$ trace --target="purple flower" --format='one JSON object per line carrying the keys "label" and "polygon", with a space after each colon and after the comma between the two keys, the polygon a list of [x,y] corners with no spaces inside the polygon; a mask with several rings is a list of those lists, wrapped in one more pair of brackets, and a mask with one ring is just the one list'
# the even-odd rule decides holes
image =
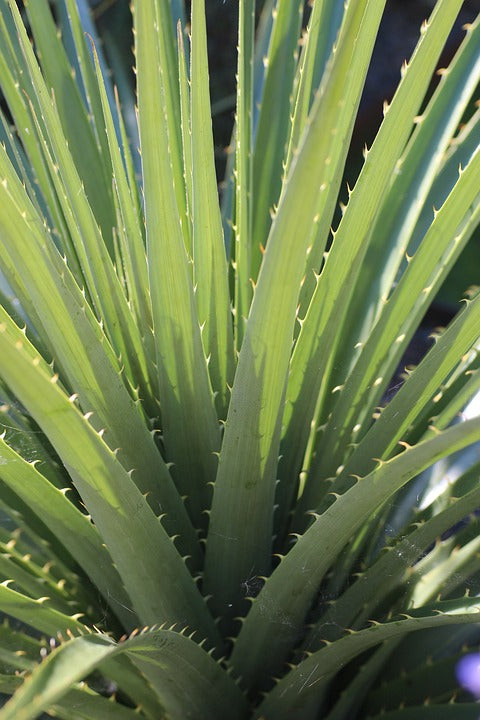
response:
{"label": "purple flower", "polygon": [[456,674],[459,684],[478,698],[480,698],[480,653],[465,655],[457,664],[456,669]]}

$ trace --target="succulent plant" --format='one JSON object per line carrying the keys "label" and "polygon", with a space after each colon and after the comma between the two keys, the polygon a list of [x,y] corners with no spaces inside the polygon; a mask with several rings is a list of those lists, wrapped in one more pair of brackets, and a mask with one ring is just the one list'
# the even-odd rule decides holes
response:
{"label": "succulent plant", "polygon": [[480,295],[471,287],[461,308],[416,367],[403,370],[402,358],[439,288],[480,222],[480,112],[473,103],[480,76],[480,20],[468,26],[461,46],[433,92],[427,94],[442,51],[463,1],[437,0],[372,143],[365,151],[363,168],[336,218],[348,149],[385,0],[316,0],[267,0],[255,28],[255,0],[239,0],[237,93],[235,127],[221,203],[214,161],[204,0],[192,0],[188,36],[183,3],[166,0],[133,0],[137,112],[117,98],[84,0],[45,0],[29,0],[20,11],[15,0],[0,0],[0,86],[7,104],[1,114],[0,177],[0,249],[2,284],[0,315],[0,532],[1,692],[12,696],[0,711],[0,720],[23,720],[45,714],[69,720],[245,719],[478,718],[478,706],[462,688],[480,687],[470,655],[480,639],[479,470],[480,417],[461,414],[479,388]]}

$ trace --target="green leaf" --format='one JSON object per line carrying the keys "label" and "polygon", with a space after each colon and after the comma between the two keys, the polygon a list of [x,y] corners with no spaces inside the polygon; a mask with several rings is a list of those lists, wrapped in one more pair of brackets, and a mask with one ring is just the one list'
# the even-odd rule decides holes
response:
{"label": "green leaf", "polygon": [[303,40],[300,60],[297,68],[296,95],[291,123],[287,163],[291,162],[295,149],[299,146],[303,132],[308,122],[308,117],[315,95],[319,88],[338,33],[345,8],[334,0],[325,0],[313,4],[306,32]]}
{"label": "green leaf", "polygon": [[[458,684],[455,671],[455,667],[465,652],[461,653],[458,652],[440,660],[427,661],[421,664],[414,660],[410,668],[405,668],[406,672],[399,676],[385,680],[378,686],[373,688],[369,698],[367,711],[370,716],[381,711],[385,712],[398,708],[407,701],[408,708],[424,703],[430,705],[437,706],[443,701],[446,705],[450,699],[458,693]],[[335,717],[329,718],[327,720],[335,720]],[[390,650],[393,643],[389,642]]]}
{"label": "green leaf", "polygon": [[9,588],[5,583],[0,583],[0,611],[16,619],[42,633],[46,634],[50,637],[55,637],[59,633],[77,633],[85,631],[85,627],[77,618],[82,617],[81,613],[68,616],[48,606],[48,597],[33,599]]}
{"label": "green leaf", "polygon": [[478,109],[466,124],[460,128],[451,146],[445,155],[438,173],[433,183],[410,239],[409,248],[410,255],[416,250],[432,221],[433,213],[433,208],[439,208],[447,198],[458,178],[458,168],[466,166],[478,148],[478,129],[480,125],[480,109]]}
{"label": "green leaf", "polygon": [[88,517],[84,515],[67,499],[66,494],[52,485],[36,468],[34,463],[30,464],[14,451],[0,438],[0,477],[25,503],[30,510],[52,531],[108,601],[113,596],[117,601],[113,606],[115,613],[125,622],[125,627],[133,629],[134,615],[125,610],[129,601],[117,572],[97,530],[91,523]]}
{"label": "green leaf", "polygon": [[[375,23],[361,23],[370,4],[366,1],[350,5],[343,43],[338,48],[325,91],[317,99],[303,144],[291,168],[271,231],[258,280],[236,371],[214,490],[205,568],[205,585],[217,614],[233,616],[239,613],[243,604],[238,596],[243,582],[253,575],[266,575],[270,570],[273,527],[273,511],[285,387],[287,379],[298,295],[304,270],[311,224],[319,206],[318,189],[329,172],[332,134],[343,131],[349,120],[343,120],[357,105],[375,35]],[[380,19],[382,3],[376,2],[372,11],[374,20]],[[353,80],[348,70],[353,66],[355,71]],[[305,417],[300,424],[305,427]]]}
{"label": "green leaf", "polygon": [[[151,302],[148,290],[148,274],[143,233],[141,227],[141,219],[137,212],[136,204],[124,165],[102,75],[96,51],[93,49],[95,65],[100,96],[113,171],[113,183],[120,222],[118,226],[121,243],[121,256],[128,292],[129,300],[135,313],[138,326],[143,332],[142,341],[147,345],[146,360],[151,365],[154,355],[154,340],[152,334],[152,315]],[[151,384],[147,382],[145,389],[145,400],[152,394]],[[135,378],[142,378],[142,368],[136,368]],[[154,383],[153,370],[149,367],[148,375]],[[138,348],[133,347],[134,353],[138,352]]]}
{"label": "green leaf", "polygon": [[55,715],[62,720],[138,720],[139,715],[137,709],[124,706],[113,702],[108,698],[91,691],[86,687],[80,688],[72,688],[58,701],[51,708]]}
{"label": "green leaf", "polygon": [[[0,173],[5,179],[0,184],[1,203],[0,208],[0,240],[3,268],[8,277],[14,279],[20,270],[29,287],[20,298],[28,311],[36,307],[41,315],[44,340],[48,339],[53,347],[56,366],[63,371],[64,378],[79,396],[80,403],[85,412],[95,409],[94,422],[98,430],[107,430],[111,449],[121,448],[117,457],[128,471],[135,469],[134,480],[142,492],[149,493],[149,501],[156,511],[168,513],[165,525],[171,534],[180,533],[180,545],[183,553],[192,555],[195,564],[200,565],[200,551],[197,538],[165,464],[145,423],[140,408],[135,405],[124,384],[118,361],[83,296],[53,244],[50,234],[44,230],[19,181],[12,171],[0,146]],[[0,317],[7,315],[0,308]]]}
{"label": "green leaf", "polygon": [[290,93],[295,72],[297,43],[301,22],[302,3],[298,0],[278,0],[275,5],[272,30],[269,39],[268,54],[259,60],[266,64],[265,77],[255,138],[253,161],[253,186],[256,192],[253,197],[252,262],[251,277],[256,280],[262,259],[261,248],[265,246],[271,223],[270,213],[277,204],[281,189],[282,163],[286,155],[289,125],[289,113],[285,112],[290,105]]}
{"label": "green leaf", "polygon": [[46,0],[37,0],[26,3],[27,14],[33,34],[37,53],[47,85],[55,91],[55,102],[75,165],[84,184],[87,197],[101,228],[104,241],[110,246],[114,217],[110,176],[110,165],[108,156],[103,152],[106,148],[99,145],[80,94],[77,82],[69,63]]}
{"label": "green leaf", "polygon": [[480,439],[480,419],[476,418],[449,429],[431,439],[419,444],[387,462],[383,462],[366,477],[356,479],[355,484],[341,496],[335,493],[329,497],[330,505],[321,515],[315,515],[315,522],[298,540],[265,583],[243,623],[232,653],[231,662],[237,673],[249,683],[254,681],[260,685],[278,670],[292,644],[299,639],[303,622],[323,577],[340,552],[376,509],[423,469],[430,466],[437,460]]}
{"label": "green leaf", "polygon": [[480,295],[469,301],[464,309],[458,314],[418,366],[412,372],[398,392],[383,410],[377,420],[348,459],[337,478],[343,482],[350,472],[362,474],[373,466],[372,449],[378,457],[385,458],[392,454],[397,444],[407,432],[427,400],[433,398],[433,405],[444,380],[462,363],[462,358],[474,350],[480,335]]}
{"label": "green leaf", "polygon": [[433,704],[416,707],[410,706],[406,709],[395,710],[386,712],[381,711],[380,715],[371,716],[371,720],[404,720],[407,712],[409,720],[478,720],[478,703],[449,703],[444,705]]}
{"label": "green leaf", "polygon": [[192,259],[192,210],[193,206],[192,147],[190,82],[187,67],[187,48],[184,42],[184,33],[180,22],[177,27],[178,67],[180,97],[181,119],[182,138],[184,177],[187,213],[187,221],[184,229],[185,243],[188,256]]}
{"label": "green leaf", "polygon": [[141,385],[145,382],[142,377],[146,372],[144,354],[141,339],[115,271],[83,184],[62,129],[55,99],[51,98],[39,68],[16,5],[11,2],[11,7],[38,105],[38,113],[42,118],[45,128],[38,122],[36,113],[33,114],[40,143],[44,149],[45,160],[55,187],[81,269],[97,315],[101,316],[105,331],[117,354],[122,357],[126,374],[133,386],[137,376]]}
{"label": "green leaf", "polygon": [[[168,149],[170,140],[168,124],[165,117],[166,72],[158,73],[157,64],[162,59],[158,29],[162,19],[153,0],[133,3],[137,42],[136,48],[138,83],[139,120],[144,186],[147,250],[156,349],[163,438],[169,460],[174,463],[172,473],[181,494],[187,496],[187,506],[196,527],[204,528],[206,523],[204,511],[208,506],[210,493],[208,485],[215,477],[217,462],[214,453],[219,451],[220,434],[202,341],[188,259],[185,248],[181,220],[175,195],[175,176]],[[190,428],[187,438],[186,427]]]}
{"label": "green leaf", "polygon": [[[108,144],[106,130],[103,124],[103,116],[101,96],[101,90],[97,82],[89,48],[89,39],[87,31],[96,42],[96,36],[88,25],[82,26],[81,15],[81,6],[74,0],[62,0],[59,11],[66,14],[64,33],[72,38],[72,45],[71,56],[79,72],[79,76],[74,79],[82,88],[87,106],[92,127],[97,143],[102,162],[107,188],[110,183],[108,172],[110,165],[108,158]],[[113,108],[113,94],[108,87],[110,104]],[[121,117],[117,112],[116,125],[121,126]],[[101,54],[100,66],[105,67],[105,60]],[[67,45],[68,39],[64,36],[64,44]]]}
{"label": "green leaf", "polygon": [[141,623],[152,623],[160,619],[171,622],[183,621],[215,641],[219,635],[181,555],[127,472],[90,423],[74,404],[75,397],[68,398],[57,383],[57,377],[36,352],[13,322],[5,317],[0,324],[0,349],[4,363],[2,375],[31,413],[54,446],[70,475],[108,548]]}
{"label": "green leaf", "polygon": [[202,339],[215,398],[218,416],[222,421],[226,417],[229,393],[233,377],[233,341],[229,294],[227,280],[227,267],[214,161],[213,141],[210,108],[205,9],[204,0],[198,0],[192,4],[191,75],[192,210],[193,230],[193,263],[196,301],[199,321],[202,328]]}
{"label": "green leaf", "polygon": [[235,246],[234,254],[235,292],[235,313],[234,317],[236,350],[240,350],[245,330],[245,325],[252,299],[251,267],[253,184],[253,130],[252,126],[253,116],[253,79],[255,2],[251,0],[239,0],[239,23],[237,83],[237,97],[235,143],[235,222],[234,226]]}
{"label": "green leaf", "polygon": [[[92,0],[0,0],[0,89],[9,107],[0,112],[0,434],[0,614],[12,618],[0,630],[0,690],[15,695],[0,712],[0,720],[47,714],[69,720],[247,717],[341,720],[384,712],[424,717],[430,703],[450,717],[473,711],[464,693],[453,698],[455,661],[479,638],[480,590],[478,456],[480,417],[445,429],[480,386],[480,295],[471,290],[467,304],[412,373],[393,390],[389,384],[416,328],[454,263],[479,223],[479,112],[469,100],[479,79],[478,18],[430,100],[430,81],[463,1],[438,0],[390,105],[337,227],[331,231],[354,124],[386,0],[239,0],[236,116],[220,218],[212,119],[220,106],[211,107],[205,0],[191,1],[192,25],[185,25],[185,0],[133,0],[136,88],[130,74],[131,54],[114,41],[117,18],[130,30],[128,8]],[[233,18],[232,0],[217,11]],[[109,75],[118,83],[123,110]]]}
{"label": "green leaf", "polygon": [[415,591],[416,580],[422,586],[421,578],[416,578],[410,569],[439,537],[466,517],[479,503],[480,494],[478,490],[474,490],[456,500],[452,499],[451,504],[442,512],[414,527],[395,543],[387,546],[387,550],[371,565],[358,575],[357,579],[334,601],[320,615],[307,634],[302,646],[303,650],[310,652],[315,651],[324,640],[333,641],[343,634],[345,628],[360,628],[384,606],[385,599],[392,594],[396,594],[399,607],[410,601],[405,596],[411,590]]}
{"label": "green leaf", "polygon": [[[380,671],[388,661],[390,656],[401,641],[401,639],[386,641],[360,666],[357,674],[342,691],[341,695],[327,715],[325,720],[341,720],[353,713],[359,708],[375,682]],[[319,687],[315,694],[321,696],[311,700],[318,707],[322,700],[322,694]],[[322,680],[321,685],[328,685],[328,680]],[[408,698],[412,697],[409,693]]]}
{"label": "green leaf", "polygon": [[[386,197],[376,220],[362,273],[359,275],[347,319],[344,346],[353,345],[358,342],[364,342],[374,322],[383,309],[383,301],[391,292],[400,265],[406,266],[404,255],[408,248],[408,255],[412,256],[418,247],[419,237],[411,244],[410,239],[423,206],[429,212],[430,222],[435,218],[432,206],[439,208],[447,198],[427,200],[428,194],[435,182],[437,174],[450,144],[457,141],[454,135],[475,89],[480,81],[480,59],[478,55],[478,45],[480,41],[480,21],[470,26],[457,54],[443,75],[436,91],[421,116],[417,117],[415,130],[394,172]],[[459,159],[454,169],[452,185],[456,182]]]}
{"label": "green leaf", "polygon": [[354,632],[332,644],[328,645],[310,656],[276,684],[257,712],[256,718],[273,716],[279,720],[290,718],[300,713],[307,698],[315,693],[317,683],[324,678],[330,677],[359,654],[376,645],[414,631],[456,624],[480,622],[480,609],[476,598],[459,600],[452,603],[440,603],[434,607],[411,612],[385,623],[372,623],[372,627],[358,632]]}
{"label": "green leaf", "polygon": [[[441,283],[470,238],[480,219],[480,199],[478,193],[480,182],[480,151],[460,174],[456,185],[440,210],[436,212],[434,220],[417,251],[410,261],[406,270],[380,312],[377,322],[364,343],[357,360],[340,393],[336,404],[316,449],[317,455],[322,457],[322,471],[327,476],[333,475],[348,453],[349,444],[358,441],[370,424],[373,411],[380,404],[381,398],[416,328],[419,324]],[[328,463],[324,460],[328,447]]]}
{"label": "green leaf", "polygon": [[[390,177],[403,150],[441,51],[461,5],[461,0],[439,0],[419,42],[369,153],[334,238],[301,329],[292,359],[286,398],[282,455],[286,458],[281,467],[283,484],[288,483],[288,478],[298,478],[310,436],[327,417],[334,387],[342,383],[355,348],[336,348],[342,337],[341,331],[371,236],[372,225],[387,189],[386,179]],[[332,367],[341,380],[332,384]],[[339,39],[339,48],[345,43]]]}
{"label": "green leaf", "polygon": [[60,699],[73,683],[83,678],[109,658],[126,653],[147,672],[150,680],[159,694],[170,718],[180,720],[193,714],[198,720],[225,717],[237,720],[246,717],[246,702],[240,690],[217,662],[189,637],[171,630],[161,629],[150,631],[128,639],[118,644],[105,635],[90,635],[76,638],[62,645],[44,661],[0,713],[0,720],[28,720]]}
{"label": "green leaf", "polygon": [[[302,136],[308,124],[308,117],[316,95],[323,91],[323,84],[327,82],[330,70],[331,57],[336,51],[337,34],[342,32],[342,20],[346,20],[345,7],[333,0],[324,0],[313,5],[307,29],[302,41],[302,54],[298,65],[295,91],[296,95],[290,130],[287,163],[288,168],[301,143]],[[333,170],[326,188],[319,197],[319,206],[316,220],[310,230],[309,251],[298,303],[298,318],[304,317],[316,285],[319,268],[323,265],[324,255],[330,234],[334,213],[338,204],[338,195],[342,180],[342,173],[338,168],[343,167],[348,156],[349,142],[354,127],[355,117],[353,112],[350,117],[346,117],[347,124],[341,134],[345,133],[346,140],[338,147],[332,142],[332,159],[330,166]],[[339,153],[339,157],[335,158],[335,153]]]}
{"label": "green leaf", "polygon": [[45,200],[44,209],[60,231],[64,229],[65,224],[49,174],[44,162],[42,148],[38,141],[36,130],[29,103],[35,103],[35,94],[32,87],[29,73],[24,60],[13,18],[7,3],[3,1],[0,5],[0,68],[2,80],[2,90],[15,122],[15,127],[31,166],[34,177],[42,193],[37,193]]}

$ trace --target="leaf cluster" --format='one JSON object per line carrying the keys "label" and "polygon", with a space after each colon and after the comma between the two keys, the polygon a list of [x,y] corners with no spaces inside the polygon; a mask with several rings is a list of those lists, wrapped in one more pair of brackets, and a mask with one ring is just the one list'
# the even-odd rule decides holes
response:
{"label": "leaf cluster", "polygon": [[479,388],[480,295],[471,288],[461,309],[415,368],[402,369],[402,358],[438,290],[480,223],[480,109],[471,109],[480,78],[480,18],[467,27],[461,46],[431,96],[428,88],[463,0],[437,0],[402,77],[337,223],[336,217],[345,163],[385,0],[317,0],[308,10],[302,0],[266,0],[257,25],[255,0],[239,0],[236,115],[226,177],[219,200],[212,129],[204,0],[193,0],[188,26],[182,1],[133,0],[136,100],[113,87],[86,0],[56,0],[54,16],[47,0],[25,0],[22,12],[13,0],[0,0],[0,86],[9,110],[0,111],[0,511],[0,613],[0,690],[12,697],[0,712],[0,720],[35,718],[43,712],[64,720],[189,718],[340,719],[347,718],[477,718],[478,708],[458,687],[454,667],[479,639],[479,418],[460,415]]}

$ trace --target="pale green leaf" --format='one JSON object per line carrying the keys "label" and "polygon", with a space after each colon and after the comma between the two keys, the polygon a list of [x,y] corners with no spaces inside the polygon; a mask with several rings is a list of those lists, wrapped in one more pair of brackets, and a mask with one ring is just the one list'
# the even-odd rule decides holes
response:
{"label": "pale green leaf", "polygon": [[234,303],[235,347],[238,352],[241,346],[252,296],[251,273],[252,218],[253,192],[253,166],[252,162],[253,152],[253,71],[254,49],[254,13],[255,3],[250,0],[239,0],[239,27],[238,50],[236,127],[235,134],[235,217],[234,232],[235,242],[234,255],[235,298]]}
{"label": "pale green leaf", "polygon": [[[286,397],[282,453],[286,459],[281,466],[281,478],[288,494],[290,478],[298,478],[310,437],[326,418],[334,398],[331,393],[345,379],[341,374],[349,365],[350,358],[355,349],[350,347],[337,357],[336,352],[342,336],[341,330],[351,301],[356,279],[360,272],[371,235],[372,224],[387,189],[387,181],[402,153],[440,54],[461,5],[461,0],[441,0],[436,6],[406,70],[366,160],[334,238],[301,328],[293,356]],[[339,383],[332,384],[333,367],[336,375],[341,377]],[[288,511],[293,496],[282,501]]]}
{"label": "pale green leaf", "polygon": [[192,5],[191,72],[191,122],[193,261],[195,296],[198,312],[198,319],[202,328],[202,338],[219,419],[225,419],[228,407],[229,391],[233,377],[233,347],[232,324],[227,277],[227,266],[215,170],[209,92],[209,84],[205,8],[204,0],[196,0]]}
{"label": "pale green leaf", "polygon": [[[225,429],[211,512],[205,571],[205,586],[218,615],[237,615],[243,605],[238,595],[243,581],[251,576],[268,574],[271,566],[271,546],[273,531],[273,511],[285,387],[287,379],[298,295],[308,249],[309,229],[319,206],[318,194],[325,176],[330,177],[331,136],[340,122],[343,131],[350,124],[350,114],[357,106],[375,36],[375,23],[361,23],[370,5],[367,1],[350,5],[343,42],[335,55],[328,83],[314,106],[309,127],[300,150],[291,168],[271,231],[257,284],[238,363]],[[380,20],[382,3],[375,2],[373,20]],[[300,424],[305,428],[305,417]]]}
{"label": "pale green leaf", "polygon": [[268,53],[258,60],[266,65],[258,121],[256,128],[253,162],[253,185],[255,192],[253,197],[252,222],[252,262],[251,277],[256,280],[262,259],[261,247],[265,247],[271,224],[271,212],[278,202],[282,180],[282,163],[286,156],[289,126],[289,114],[286,110],[290,105],[290,96],[296,63],[297,41],[301,23],[302,2],[298,0],[279,0],[275,4],[271,33],[265,35],[269,40]]}
{"label": "pale green leaf", "polygon": [[[172,534],[179,532],[181,536],[180,545],[185,553],[191,554],[198,567],[200,554],[197,539],[180,498],[175,491],[171,477],[139,410],[128,393],[121,375],[119,363],[83,296],[53,244],[50,234],[41,226],[41,222],[22,190],[21,185],[8,164],[0,146],[0,173],[9,173],[0,186],[0,190],[3,200],[0,206],[0,244],[4,271],[9,278],[15,279],[20,269],[29,286],[20,297],[28,312],[30,307],[37,308],[41,316],[44,337],[53,346],[56,365],[65,373],[65,380],[79,396],[80,404],[86,413],[95,408],[94,423],[98,430],[107,430],[111,449],[121,448],[117,457],[128,471],[135,469],[134,479],[141,491],[149,494],[149,501],[156,511],[167,513],[166,526]],[[152,478],[161,478],[161,482],[153,483]]]}
{"label": "pale green leaf", "polygon": [[[182,495],[187,496],[187,507],[196,527],[205,527],[206,519],[204,513],[209,503],[210,490],[207,484],[215,479],[217,461],[214,453],[219,451],[220,434],[202,341],[189,264],[175,192],[175,173],[170,160],[169,145],[170,140],[164,96],[167,92],[165,73],[158,73],[156,63],[160,62],[162,49],[158,31],[162,19],[153,0],[134,3],[134,16],[137,39],[141,38],[136,47],[140,135],[144,186],[147,250],[154,328],[162,423],[163,439],[169,460],[174,463],[172,473]],[[188,438],[185,433],[186,426],[190,429]]]}

